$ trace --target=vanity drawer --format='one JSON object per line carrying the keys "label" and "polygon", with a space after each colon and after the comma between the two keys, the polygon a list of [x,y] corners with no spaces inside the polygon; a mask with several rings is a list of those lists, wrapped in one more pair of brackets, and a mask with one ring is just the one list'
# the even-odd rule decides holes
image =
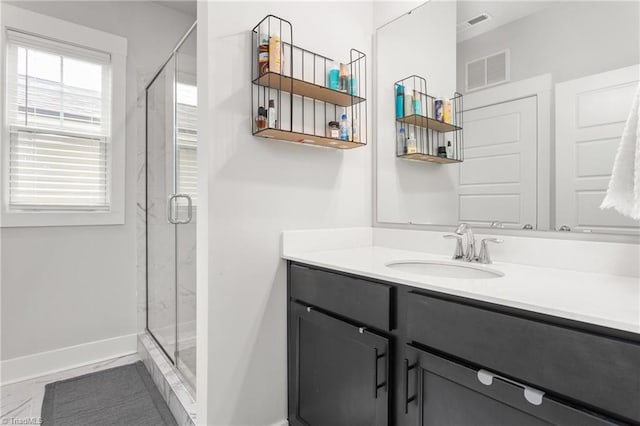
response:
{"label": "vanity drawer", "polygon": [[289,270],[290,277],[290,298],[307,303],[361,323],[375,327],[382,330],[391,330],[391,304],[393,287],[387,285],[369,282],[365,280],[313,269],[291,263]]}
{"label": "vanity drawer", "polygon": [[490,310],[415,293],[410,293],[407,316],[408,339],[412,341],[451,355],[552,393],[558,394],[633,421],[640,423],[640,345],[613,338],[605,337],[542,322],[504,314]]}

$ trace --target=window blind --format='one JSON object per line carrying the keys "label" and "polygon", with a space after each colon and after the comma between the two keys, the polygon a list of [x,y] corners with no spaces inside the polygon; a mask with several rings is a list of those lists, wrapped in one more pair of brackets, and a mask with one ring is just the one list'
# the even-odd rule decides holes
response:
{"label": "window blind", "polygon": [[104,138],[92,138],[50,134],[33,131],[13,131],[10,138],[9,179],[10,202],[12,206],[32,207],[44,206],[51,207],[67,207],[80,206],[103,207],[108,205],[107,190],[108,177],[107,164],[107,144]]}
{"label": "window blind", "polygon": [[178,157],[177,166],[177,174],[178,192],[187,194],[191,197],[194,204],[197,202],[197,90],[196,86],[182,83],[177,83],[176,88],[176,111],[177,153]]}
{"label": "window blind", "polygon": [[110,148],[111,126],[110,120],[111,94],[110,56],[104,53],[14,31],[7,31],[7,118],[10,135],[8,162],[9,180],[9,209],[75,209],[108,210],[110,198]]}

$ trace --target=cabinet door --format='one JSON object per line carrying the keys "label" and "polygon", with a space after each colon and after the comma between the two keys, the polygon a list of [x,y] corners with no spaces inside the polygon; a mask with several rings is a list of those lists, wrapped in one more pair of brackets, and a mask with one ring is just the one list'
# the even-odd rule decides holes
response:
{"label": "cabinet door", "polygon": [[365,328],[352,325],[297,303],[290,303],[289,346],[289,420],[292,425],[333,426],[380,426],[388,424],[389,343],[387,339],[371,332]]}
{"label": "cabinet door", "polygon": [[539,391],[505,378],[440,357],[408,346],[407,357],[404,361],[405,411],[407,415],[407,424],[442,426],[448,425],[465,426],[505,426],[571,425],[612,425],[616,423],[611,420],[580,409],[552,398]]}

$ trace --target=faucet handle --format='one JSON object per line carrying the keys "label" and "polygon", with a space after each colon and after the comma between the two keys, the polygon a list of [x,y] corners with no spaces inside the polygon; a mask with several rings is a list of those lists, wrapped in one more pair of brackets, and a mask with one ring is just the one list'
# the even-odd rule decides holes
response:
{"label": "faucet handle", "polygon": [[478,256],[478,262],[482,264],[490,264],[492,263],[489,252],[487,243],[491,242],[499,244],[504,242],[502,239],[494,238],[484,238],[481,242],[481,247],[480,252]]}
{"label": "faucet handle", "polygon": [[443,236],[443,238],[448,239],[456,239],[456,246],[454,254],[451,259],[457,260],[462,259],[464,256],[463,248],[462,243],[463,236],[462,235],[452,234],[447,234]]}

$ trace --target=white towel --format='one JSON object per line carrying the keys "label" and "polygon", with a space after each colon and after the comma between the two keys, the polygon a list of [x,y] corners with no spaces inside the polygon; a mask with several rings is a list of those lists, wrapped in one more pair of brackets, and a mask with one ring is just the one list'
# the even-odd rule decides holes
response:
{"label": "white towel", "polygon": [[633,101],[631,110],[625,125],[620,144],[616,155],[607,193],[600,207],[601,209],[612,208],[620,213],[633,219],[640,220],[640,94],[640,83]]}

